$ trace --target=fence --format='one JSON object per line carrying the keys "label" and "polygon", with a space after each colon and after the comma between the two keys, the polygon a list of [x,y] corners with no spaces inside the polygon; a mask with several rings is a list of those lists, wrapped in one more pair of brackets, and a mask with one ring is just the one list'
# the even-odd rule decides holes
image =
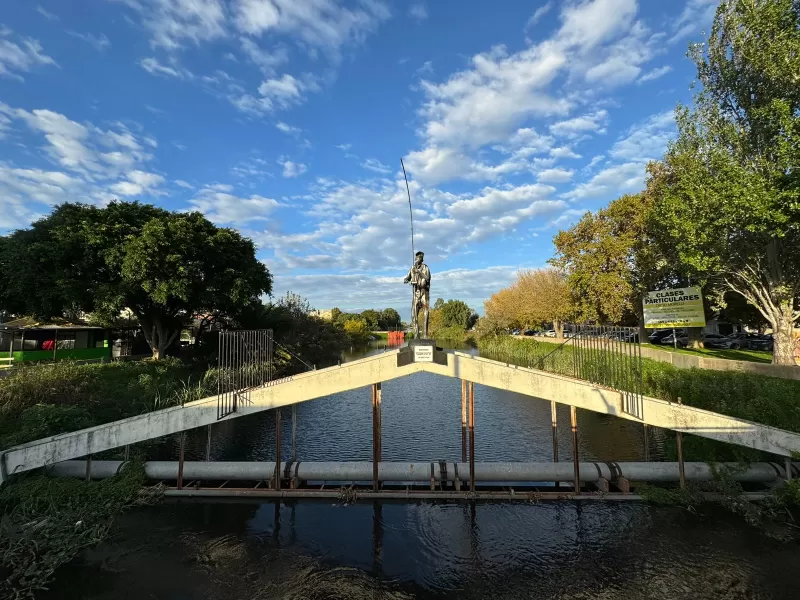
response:
{"label": "fence", "polygon": [[567,325],[565,329],[565,340],[556,348],[543,356],[528,360],[529,366],[543,370],[573,377],[618,390],[623,394],[623,411],[640,419],[643,418],[642,384],[642,351],[637,328],[610,326],[578,325]]}

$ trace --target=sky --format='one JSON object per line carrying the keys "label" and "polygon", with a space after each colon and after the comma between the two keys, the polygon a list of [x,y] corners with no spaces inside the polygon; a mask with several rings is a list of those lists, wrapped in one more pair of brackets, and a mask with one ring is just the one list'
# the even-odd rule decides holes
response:
{"label": "sky", "polygon": [[717,0],[550,0],[485,2],[457,0],[4,0],[0,16],[0,234],[26,226],[65,200],[103,205],[115,199],[148,202],[176,211],[199,210],[217,225],[237,228],[257,243],[258,255],[274,276],[273,296],[292,291],[307,297],[315,308],[363,309],[393,307],[409,318],[411,290],[401,282],[412,261],[409,207],[400,159],[405,162],[413,205],[414,249],[423,251],[432,273],[431,297],[460,298],[480,312],[485,298],[510,283],[519,269],[542,267],[553,254],[553,234],[619,196],[642,189],[647,161],[660,157],[674,132],[673,112],[678,103],[689,103],[696,71],[685,52],[709,30]]}

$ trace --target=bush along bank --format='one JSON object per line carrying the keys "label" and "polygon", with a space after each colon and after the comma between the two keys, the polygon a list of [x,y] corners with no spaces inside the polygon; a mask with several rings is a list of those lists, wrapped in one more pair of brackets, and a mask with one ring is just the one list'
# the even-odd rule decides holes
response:
{"label": "bush along bank", "polygon": [[157,494],[142,495],[141,490],[145,479],[142,461],[138,459],[129,463],[119,476],[105,480],[88,482],[76,479],[50,478],[42,473],[25,474],[0,490],[0,598],[33,598],[37,592],[46,590],[57,568],[75,558],[82,549],[97,544],[105,539],[116,517],[128,508],[145,503],[157,502]]}
{"label": "bush along bank", "polygon": [[[667,364],[642,358],[642,392],[648,396],[674,401],[680,398],[684,404],[800,433],[800,381],[780,379],[747,373],[693,369],[680,369]],[[700,492],[711,492],[717,494],[723,505],[744,516],[749,523],[768,523],[774,518],[786,518],[788,506],[800,506],[800,480],[792,480],[757,506],[742,499],[742,487],[731,479],[723,470],[718,470],[711,485],[689,485],[686,490],[649,486],[640,487],[645,499],[689,507],[699,502]],[[574,376],[573,354],[569,342],[565,346],[534,340],[522,340],[504,336],[485,336],[477,342],[482,356],[521,366],[536,368],[568,376]],[[719,462],[738,462],[744,465],[757,461],[775,461],[776,457],[766,453],[691,435],[683,434],[683,460],[708,462],[713,466]],[[678,460],[674,432],[664,431],[664,450],[667,460]],[[593,354],[597,369],[604,369],[603,352]],[[787,523],[781,522],[782,532],[786,531]]]}

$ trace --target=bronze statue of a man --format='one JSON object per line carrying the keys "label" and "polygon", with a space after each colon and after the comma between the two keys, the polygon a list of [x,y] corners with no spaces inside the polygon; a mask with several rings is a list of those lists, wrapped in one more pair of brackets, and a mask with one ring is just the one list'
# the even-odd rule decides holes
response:
{"label": "bronze statue of a man", "polygon": [[420,251],[415,253],[415,261],[409,272],[405,278],[404,283],[411,283],[413,291],[412,308],[412,317],[411,326],[415,338],[420,338],[420,330],[418,318],[418,313],[422,308],[424,311],[424,319],[422,331],[422,338],[427,338],[429,322],[430,288],[431,274],[428,266],[423,263],[424,253]]}

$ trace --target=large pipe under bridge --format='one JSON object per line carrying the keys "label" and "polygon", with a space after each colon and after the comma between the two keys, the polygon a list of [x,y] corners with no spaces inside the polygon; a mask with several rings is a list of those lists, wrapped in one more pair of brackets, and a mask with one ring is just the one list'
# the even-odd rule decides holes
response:
{"label": "large pipe under bridge", "polygon": [[[572,463],[524,462],[476,463],[470,472],[470,463],[437,461],[429,462],[382,462],[377,464],[377,480],[381,486],[379,490],[374,489],[374,462],[282,462],[279,469],[280,486],[274,480],[275,462],[257,462],[149,461],[144,464],[145,477],[162,493],[169,497],[210,498],[318,498],[346,496],[350,499],[379,497],[417,499],[488,498],[525,499],[535,496],[546,499],[593,496],[633,499],[639,483],[678,483],[683,475],[685,481],[702,482],[713,481],[719,471],[747,487],[749,496],[758,496],[800,471],[800,462],[789,465],[792,472],[787,474],[782,464],[760,462],[744,466],[734,463],[710,464],[699,462],[678,463],[674,462],[580,462],[580,486],[575,489]],[[105,479],[117,475],[129,464],[123,461],[64,461],[47,470],[54,477]],[[465,492],[473,479],[473,491]],[[570,484],[567,488],[555,488],[563,483]]]}
{"label": "large pipe under bridge", "polygon": [[[90,457],[97,453],[203,427],[212,435],[214,423],[277,408],[276,418],[280,419],[280,409],[313,399],[362,388],[371,388],[373,432],[372,486],[375,493],[381,489],[381,406],[383,382],[421,372],[462,379],[462,461],[469,474],[469,489],[475,494],[477,473],[482,468],[475,458],[474,443],[479,418],[474,411],[475,384],[506,390],[551,402],[553,409],[554,462],[558,464],[555,413],[557,403],[571,406],[573,460],[566,469],[571,469],[574,489],[579,492],[586,468],[578,456],[577,409],[588,410],[637,422],[647,427],[659,427],[764,451],[784,458],[784,477],[791,477],[790,458],[793,452],[800,452],[800,434],[672,402],[641,396],[637,399],[640,409],[635,416],[625,410],[630,393],[575,378],[508,364],[456,351],[445,351],[422,341],[408,347],[324,369],[314,370],[249,389],[234,411],[220,419],[217,396],[78,431],[63,434],[0,451],[0,480],[5,481],[15,474],[78,458]],[[284,465],[279,450],[275,470],[280,472]],[[273,484],[278,491],[283,477],[273,476]],[[187,475],[181,475],[177,487],[182,488]],[[686,469],[684,464],[680,481],[685,484]],[[365,411],[369,405],[365,395]]]}

